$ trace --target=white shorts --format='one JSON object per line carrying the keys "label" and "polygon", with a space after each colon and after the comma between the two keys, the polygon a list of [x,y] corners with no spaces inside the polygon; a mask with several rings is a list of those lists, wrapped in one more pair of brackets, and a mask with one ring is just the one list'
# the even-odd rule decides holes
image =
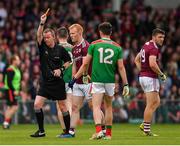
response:
{"label": "white shorts", "polygon": [[93,82],[92,85],[92,89],[91,93],[93,94],[94,93],[105,93],[105,95],[112,96],[114,96],[115,84],[116,83],[103,83]]}
{"label": "white shorts", "polygon": [[88,100],[92,98],[91,91],[91,83],[87,84],[79,84],[75,83],[73,87],[73,96],[81,96],[85,97],[86,100]]}
{"label": "white shorts", "polygon": [[142,88],[144,92],[151,92],[155,91],[159,92],[160,86],[159,80],[155,78],[147,77],[139,77],[139,81]]}
{"label": "white shorts", "polygon": [[68,86],[68,83],[65,83],[65,87],[66,93],[72,93],[72,89]]}

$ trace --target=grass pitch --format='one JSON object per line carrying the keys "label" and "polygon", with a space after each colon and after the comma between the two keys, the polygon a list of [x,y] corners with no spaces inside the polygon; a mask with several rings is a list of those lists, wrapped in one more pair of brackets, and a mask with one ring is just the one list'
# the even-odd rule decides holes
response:
{"label": "grass pitch", "polygon": [[113,127],[113,135],[112,140],[88,140],[95,131],[94,125],[90,124],[84,124],[84,125],[77,127],[76,137],[67,139],[56,138],[56,135],[60,133],[61,131],[59,127],[59,125],[45,125],[46,133],[46,137],[40,138],[30,138],[32,137],[28,136],[36,131],[36,125],[12,125],[11,129],[10,130],[6,130],[0,129],[0,145],[12,145],[10,144],[19,145],[176,145],[180,144],[180,124],[170,124],[172,125],[164,124],[159,125],[157,124],[153,125],[152,128],[155,133],[159,135],[158,137],[150,137],[144,136],[140,130],[139,129],[139,125],[135,124],[114,124]]}

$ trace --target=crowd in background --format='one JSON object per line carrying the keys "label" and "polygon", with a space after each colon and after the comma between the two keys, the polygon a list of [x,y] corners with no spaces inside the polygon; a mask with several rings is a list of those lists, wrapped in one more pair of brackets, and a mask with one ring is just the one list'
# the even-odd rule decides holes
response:
{"label": "crowd in background", "polygon": [[[27,104],[35,98],[36,91],[38,88],[39,75],[40,75],[38,51],[36,43],[36,33],[42,13],[46,11],[50,6],[52,12],[48,18],[46,26],[49,26],[55,29],[61,26],[69,26],[73,23],[81,23],[84,27],[84,37],[90,42],[91,42],[99,38],[97,31],[97,25],[104,21],[109,21],[113,26],[113,30],[112,39],[121,45],[124,51],[124,61],[130,87],[130,96],[128,100],[124,100],[121,96],[121,90],[122,86],[121,81],[117,78],[118,81],[116,94],[113,102],[114,112],[114,121],[127,121],[130,119],[142,118],[145,105],[144,100],[144,95],[138,82],[138,71],[134,64],[134,59],[141,47],[145,42],[151,39],[151,32],[156,27],[160,27],[166,31],[166,37],[164,46],[161,48],[160,65],[168,76],[168,78],[166,82],[162,84],[160,91],[161,105],[156,114],[156,122],[171,122],[180,123],[180,42],[180,6],[174,9],[157,9],[144,5],[142,0],[138,0],[130,1],[126,0],[122,2],[119,11],[113,11],[112,6],[112,1],[106,0],[102,1],[92,0],[86,0],[82,1],[78,0],[56,0],[52,1],[44,0],[1,0],[0,3],[0,102],[3,98],[3,75],[12,54],[17,54],[20,56],[21,62],[20,68],[22,72],[22,80],[21,84],[22,88],[20,94],[22,103],[21,104],[21,108],[23,112],[23,117],[27,121],[31,121],[33,116],[33,104]],[[56,114],[55,109],[49,109],[52,107],[47,104],[46,111],[52,111],[54,116]],[[0,115],[2,111],[4,104],[0,103]]]}

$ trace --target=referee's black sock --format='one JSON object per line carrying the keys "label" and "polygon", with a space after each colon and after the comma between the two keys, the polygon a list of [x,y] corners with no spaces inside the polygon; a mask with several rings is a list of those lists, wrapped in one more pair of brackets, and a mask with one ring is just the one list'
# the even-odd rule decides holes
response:
{"label": "referee's black sock", "polygon": [[69,111],[65,112],[62,113],[64,122],[65,124],[66,129],[66,133],[69,133],[70,125],[70,116]]}
{"label": "referee's black sock", "polygon": [[38,125],[40,131],[43,132],[44,132],[44,117],[43,110],[41,109],[37,109],[39,110],[35,110],[35,113]]}

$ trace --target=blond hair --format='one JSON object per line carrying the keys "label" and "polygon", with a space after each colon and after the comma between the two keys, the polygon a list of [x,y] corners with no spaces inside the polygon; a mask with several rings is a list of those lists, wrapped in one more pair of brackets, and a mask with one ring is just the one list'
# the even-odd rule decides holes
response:
{"label": "blond hair", "polygon": [[82,32],[84,31],[82,26],[81,25],[76,23],[77,24],[72,24],[69,28],[69,30],[73,28],[76,28],[78,32],[84,33]]}

